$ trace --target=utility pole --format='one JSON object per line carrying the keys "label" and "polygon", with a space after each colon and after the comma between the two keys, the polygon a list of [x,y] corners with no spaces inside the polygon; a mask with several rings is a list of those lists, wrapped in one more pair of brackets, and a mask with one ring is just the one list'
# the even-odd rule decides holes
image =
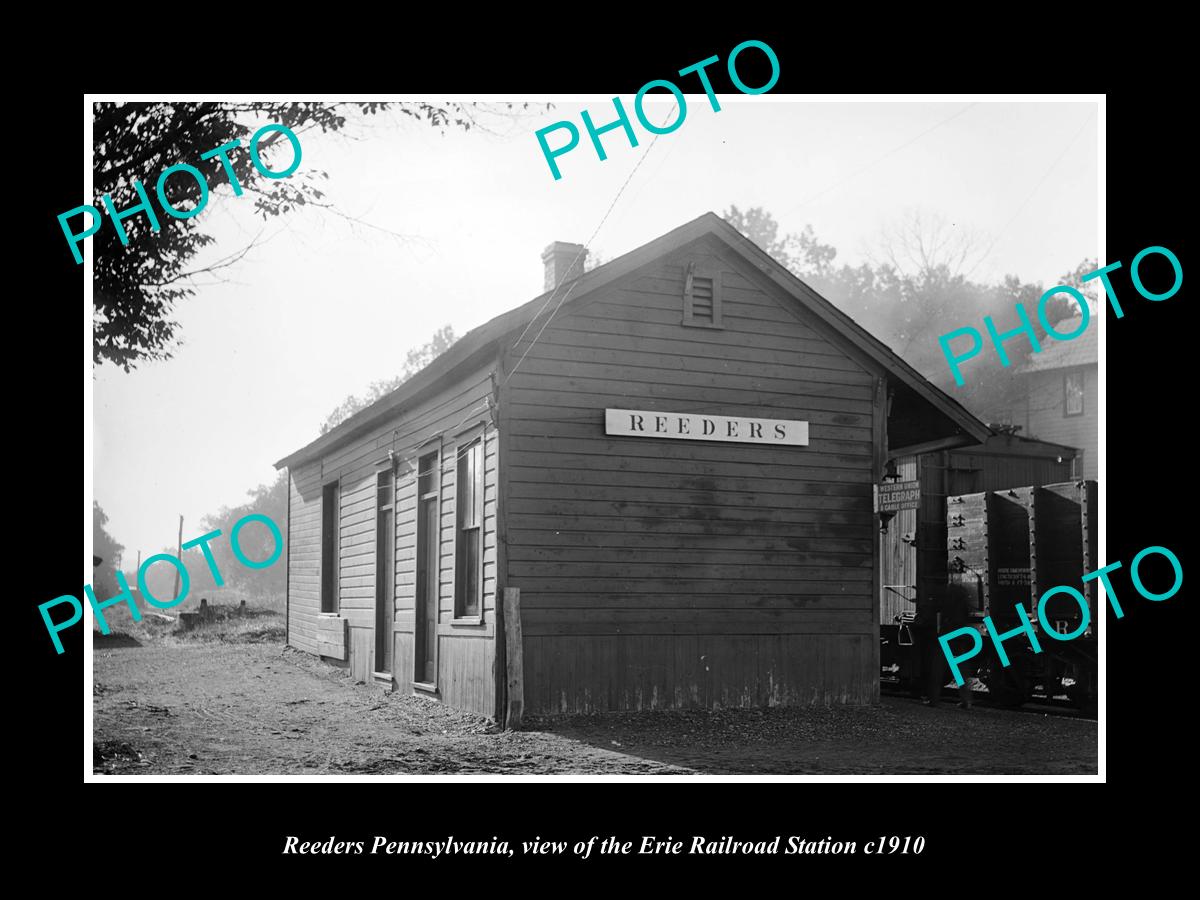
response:
{"label": "utility pole", "polygon": [[[182,562],[182,539],[183,515],[180,513],[179,521],[179,525],[177,549],[177,557]],[[180,572],[178,566],[175,569],[175,578],[173,598],[178,600],[180,588]]]}

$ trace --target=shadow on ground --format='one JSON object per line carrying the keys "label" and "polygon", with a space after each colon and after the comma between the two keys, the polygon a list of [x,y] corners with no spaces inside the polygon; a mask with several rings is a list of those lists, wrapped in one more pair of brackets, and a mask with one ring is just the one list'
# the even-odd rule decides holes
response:
{"label": "shadow on ground", "polygon": [[[670,774],[1088,774],[1096,770],[1096,722],[997,710],[933,709],[892,697],[876,707],[739,709],[704,712],[641,712],[528,720],[523,731],[503,731],[494,722],[422,697],[355,683],[348,672],[276,643],[244,642],[231,634],[222,640],[148,642],[137,648],[97,649],[94,676],[94,771],[107,774],[433,774],[456,773],[641,775]],[[260,628],[270,620],[247,621],[248,628]]]}
{"label": "shadow on ground", "polygon": [[142,647],[141,643],[131,635],[122,633],[113,633],[106,635],[94,631],[93,640],[93,650],[118,648]]}
{"label": "shadow on ground", "polygon": [[905,699],[886,696],[879,706],[745,709],[711,711],[658,711],[528,719],[523,728],[563,736],[591,746],[708,774],[1093,774],[1097,772],[1097,733],[1095,721],[977,707],[969,711],[948,704],[933,708]]}

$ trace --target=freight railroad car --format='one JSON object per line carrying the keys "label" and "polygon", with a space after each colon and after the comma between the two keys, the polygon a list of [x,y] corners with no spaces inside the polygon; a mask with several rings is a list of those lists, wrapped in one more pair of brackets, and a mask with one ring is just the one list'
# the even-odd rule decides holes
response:
{"label": "freight railroad car", "polygon": [[946,513],[948,497],[983,491],[995,491],[1018,486],[1065,482],[1077,476],[1076,448],[1001,433],[972,447],[896,457],[889,469],[888,480],[901,487],[911,485],[918,497],[913,508],[882,514],[881,555],[882,567],[880,617],[882,683],[910,689],[922,683],[913,658],[910,633],[905,625],[915,616],[917,598],[929,598],[949,580]]}
{"label": "freight railroad car", "polygon": [[1016,607],[1024,606],[1036,632],[1043,630],[1037,614],[1038,599],[1050,589],[1064,584],[1079,589],[1088,602],[1090,624],[1081,632],[1083,613],[1075,599],[1061,594],[1048,601],[1043,615],[1048,626],[1060,634],[1078,635],[1069,641],[1040,637],[1041,653],[1034,654],[1028,643],[1012,642],[1006,649],[1012,664],[1002,668],[988,641],[979,656],[979,672],[994,702],[1014,707],[1037,695],[1046,698],[1065,696],[1086,713],[1094,714],[1097,703],[1098,648],[1096,582],[1081,583],[1084,575],[1100,567],[1097,555],[1097,482],[1083,480],[953,496],[947,498],[947,565],[950,582],[964,585],[975,599],[972,623],[979,627],[983,617],[990,614],[997,632],[1004,633],[1020,625]]}

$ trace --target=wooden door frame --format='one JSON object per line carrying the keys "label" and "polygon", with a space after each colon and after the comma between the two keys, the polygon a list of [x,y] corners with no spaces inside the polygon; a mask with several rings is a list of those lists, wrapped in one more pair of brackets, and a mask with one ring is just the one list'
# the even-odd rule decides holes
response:
{"label": "wooden door frame", "polygon": [[[435,599],[435,620],[433,654],[434,677],[432,681],[425,681],[417,677],[418,666],[424,669],[423,660],[418,659],[417,646],[417,635],[421,622],[421,606],[425,599],[414,594],[414,631],[413,666],[410,674],[414,689],[436,693],[440,665],[438,628],[440,624],[440,586],[441,530],[443,496],[442,485],[443,449],[440,437],[430,440],[418,450],[416,458],[414,493],[416,497],[416,532],[414,542],[414,560],[417,567],[421,565],[421,516],[422,496],[420,492],[420,465],[423,457],[436,453],[437,467],[433,487],[435,510],[435,524],[434,533],[428,536],[436,549],[436,563],[431,574]],[[414,570],[414,582],[418,580]]]}
{"label": "wooden door frame", "polygon": [[[453,531],[452,600],[451,618],[448,624],[457,628],[483,626],[486,622],[486,592],[484,588],[486,533],[486,501],[487,481],[486,470],[488,421],[482,419],[457,432],[454,437],[454,453],[455,505]],[[479,528],[480,536],[479,557],[476,574],[479,586],[478,611],[476,615],[459,615],[458,545],[459,541],[459,501],[461,494],[458,480],[459,462],[465,447],[477,441],[480,446],[480,457]]]}
{"label": "wooden door frame", "polygon": [[[340,473],[338,477],[321,481],[321,543],[318,568],[320,573],[319,590],[319,615],[340,617],[341,613],[341,565],[341,528],[342,488]],[[326,513],[325,500],[327,489],[334,488],[335,500],[331,556],[332,574],[325,570],[325,517]],[[333,606],[333,610],[324,610],[324,595],[325,579],[328,574],[332,579],[331,587]]]}
{"label": "wooden door frame", "polygon": [[[397,523],[396,508],[397,504],[396,473],[391,456],[376,463],[374,470],[373,500],[372,511],[374,521],[375,547],[375,585],[376,593],[373,612],[374,656],[372,667],[372,675],[378,680],[387,675],[395,682],[395,659],[394,634],[396,594],[396,544]],[[391,625],[388,629],[387,640],[392,643],[389,649],[390,669],[385,672],[378,668],[380,647],[379,620],[380,606],[379,589],[379,550],[380,544],[379,523],[381,509],[378,500],[379,476],[385,472],[391,472],[391,502],[392,522],[391,545]]]}

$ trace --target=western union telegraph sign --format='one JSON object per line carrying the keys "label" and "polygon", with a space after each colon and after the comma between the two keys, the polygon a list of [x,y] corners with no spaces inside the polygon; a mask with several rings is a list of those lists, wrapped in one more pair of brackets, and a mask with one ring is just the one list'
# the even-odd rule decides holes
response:
{"label": "western union telegraph sign", "polygon": [[887,482],[875,485],[875,512],[896,512],[902,510],[919,508],[920,498],[919,481],[910,481]]}
{"label": "western union telegraph sign", "polygon": [[606,409],[606,434],[613,435],[764,444],[805,446],[809,444],[808,421],[781,420],[718,416],[701,414],[617,409]]}

